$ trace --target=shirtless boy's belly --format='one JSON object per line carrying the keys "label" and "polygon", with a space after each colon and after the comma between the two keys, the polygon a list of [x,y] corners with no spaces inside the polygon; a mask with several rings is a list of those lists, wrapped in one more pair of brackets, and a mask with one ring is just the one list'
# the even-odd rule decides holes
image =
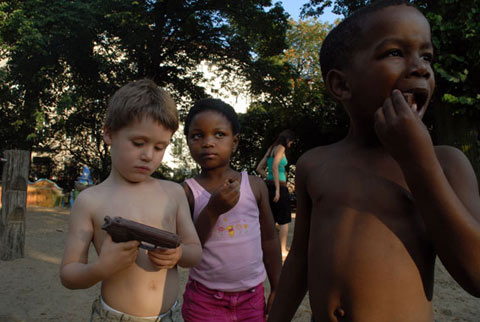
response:
{"label": "shirtless boy's belly", "polygon": [[110,306],[121,312],[136,316],[155,316],[167,312],[174,304],[177,299],[178,289],[178,272],[176,268],[168,270],[164,269],[155,269],[150,263],[145,251],[141,249],[137,258],[137,262],[129,268],[116,274],[109,279],[103,281],[101,291],[103,300]]}
{"label": "shirtless boy's belly", "polygon": [[374,195],[369,195],[368,189],[362,189],[361,185],[366,183],[356,175],[348,188],[342,187],[336,192],[338,184],[332,184],[319,195],[312,207],[309,244],[308,283],[311,307],[317,322],[326,321],[387,322],[433,322],[433,316],[431,304],[434,262],[435,255],[428,241],[421,217],[416,211],[408,191],[390,181],[368,182],[367,184],[378,186],[373,191],[382,191]]}

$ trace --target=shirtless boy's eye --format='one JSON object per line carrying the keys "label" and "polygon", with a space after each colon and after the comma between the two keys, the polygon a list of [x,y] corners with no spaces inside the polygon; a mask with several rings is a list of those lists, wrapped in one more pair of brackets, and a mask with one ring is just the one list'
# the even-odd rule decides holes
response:
{"label": "shirtless boy's eye", "polygon": [[132,141],[133,145],[137,147],[141,147],[144,143],[143,141],[134,141],[136,140]]}
{"label": "shirtless boy's eye", "polygon": [[426,61],[430,63],[432,63],[434,58],[432,53],[426,53],[422,55],[422,58]]}
{"label": "shirtless boy's eye", "polygon": [[403,54],[401,50],[399,49],[391,49],[387,50],[384,56],[387,57],[403,57]]}
{"label": "shirtless boy's eye", "polygon": [[226,136],[226,134],[224,132],[220,131],[219,131],[215,133],[216,137],[220,138]]}

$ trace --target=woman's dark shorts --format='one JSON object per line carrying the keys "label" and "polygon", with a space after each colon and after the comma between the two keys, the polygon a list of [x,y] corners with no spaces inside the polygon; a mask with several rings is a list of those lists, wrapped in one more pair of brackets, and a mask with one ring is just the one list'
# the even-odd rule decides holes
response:
{"label": "woman's dark shorts", "polygon": [[267,186],[268,188],[270,205],[273,215],[275,222],[281,225],[286,224],[291,222],[291,208],[289,192],[287,187],[283,185],[280,185],[280,197],[277,203],[273,202],[273,199],[275,195],[275,184],[271,181],[267,181]]}

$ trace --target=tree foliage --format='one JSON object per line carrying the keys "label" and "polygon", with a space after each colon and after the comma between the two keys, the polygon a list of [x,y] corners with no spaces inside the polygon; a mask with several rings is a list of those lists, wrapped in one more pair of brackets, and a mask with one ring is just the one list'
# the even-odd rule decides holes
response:
{"label": "tree foliage", "polygon": [[5,125],[0,131],[0,140],[6,144],[2,148],[19,148],[68,155],[62,162],[77,168],[82,164],[90,165],[96,178],[102,178],[108,173],[109,159],[101,137],[103,115],[109,98],[115,90],[129,81],[146,77],[172,92],[183,111],[189,102],[206,96],[204,88],[197,85],[203,76],[195,69],[204,60],[218,65],[225,74],[236,73],[251,80],[253,90],[258,94],[269,89],[263,82],[263,71],[273,65],[271,57],[278,55],[285,47],[286,15],[279,5],[271,6],[270,0],[192,0],[95,0],[75,1],[53,0],[0,1],[0,60],[6,64],[0,66],[0,114]]}
{"label": "tree foliage", "polygon": [[298,157],[307,150],[318,145],[327,144],[337,140],[345,134],[348,122],[345,114],[329,96],[326,91],[322,78],[319,61],[319,51],[322,41],[333,26],[327,23],[323,23],[316,19],[309,19],[297,22],[290,20],[290,27],[286,36],[288,47],[283,53],[276,58],[278,66],[275,74],[270,73],[270,83],[275,85],[268,96],[261,100],[257,100],[241,118],[242,126],[242,141],[235,159],[237,165],[253,171],[259,161],[281,131],[288,128],[294,131],[297,139],[288,158],[290,164],[295,164]]}

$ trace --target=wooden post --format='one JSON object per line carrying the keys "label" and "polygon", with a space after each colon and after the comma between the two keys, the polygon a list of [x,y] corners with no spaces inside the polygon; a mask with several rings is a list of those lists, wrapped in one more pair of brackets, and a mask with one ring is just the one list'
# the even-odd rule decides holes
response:
{"label": "wooden post", "polygon": [[25,233],[25,221],[27,193],[27,184],[30,162],[30,152],[21,150],[8,150],[4,152],[5,161],[2,177],[2,205],[0,221],[0,260],[11,260],[24,257]]}

